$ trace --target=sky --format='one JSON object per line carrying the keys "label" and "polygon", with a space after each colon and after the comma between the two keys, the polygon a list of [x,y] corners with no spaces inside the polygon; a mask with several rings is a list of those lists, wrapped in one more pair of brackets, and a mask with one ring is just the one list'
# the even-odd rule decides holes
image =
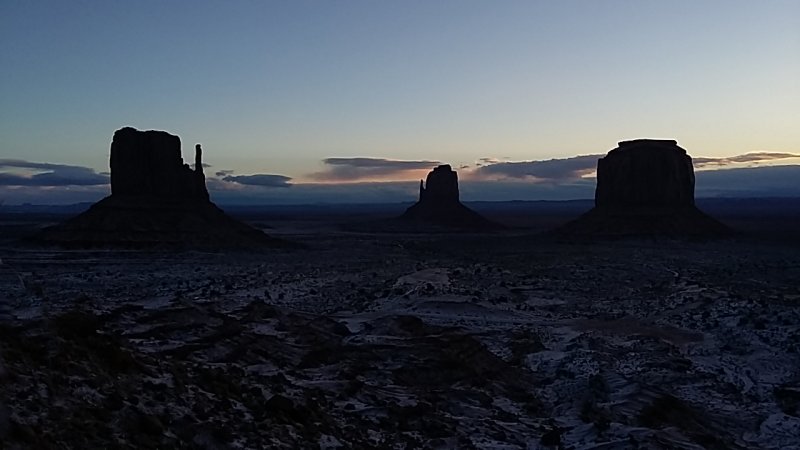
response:
{"label": "sky", "polygon": [[[447,163],[458,169],[464,198],[493,200],[591,198],[595,160],[622,140],[646,137],[674,139],[696,159],[696,170],[729,172],[698,176],[698,195],[800,195],[796,182],[800,148],[800,7],[798,0],[554,1],[168,1],[12,1],[0,1],[0,201],[41,203],[97,200],[107,193],[108,152],[113,132],[125,126],[164,130],[181,137],[187,161],[195,143],[202,143],[212,198],[233,202],[393,201],[413,198],[418,181],[436,164]],[[717,183],[703,188],[709,176]],[[778,173],[787,178],[776,187]]]}

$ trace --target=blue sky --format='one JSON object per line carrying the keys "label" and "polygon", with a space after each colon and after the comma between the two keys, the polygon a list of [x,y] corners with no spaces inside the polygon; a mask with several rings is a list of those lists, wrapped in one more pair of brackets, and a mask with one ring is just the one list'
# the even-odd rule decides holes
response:
{"label": "blue sky", "polygon": [[[620,140],[643,137],[675,139],[695,157],[725,158],[757,152],[800,154],[800,1],[466,1],[169,1],[114,2],[80,1],[0,2],[0,160],[25,160],[32,165],[0,164],[0,173],[30,177],[43,173],[42,164],[57,164],[105,172],[112,133],[123,126],[165,130],[181,136],[187,158],[195,142],[203,143],[211,174],[224,171],[227,176],[273,175],[291,178],[292,189],[304,184],[415,180],[426,170],[396,170],[395,161],[451,163],[467,181],[480,164],[542,161],[605,153]],[[35,198],[37,186],[12,186],[14,194],[0,192],[5,198]],[[388,162],[380,171],[342,164],[357,158]],[[800,159],[783,157],[743,164],[797,164]],[[264,199],[280,195],[261,184]],[[246,187],[218,185],[229,194]],[[529,177],[511,182],[542,182]]]}

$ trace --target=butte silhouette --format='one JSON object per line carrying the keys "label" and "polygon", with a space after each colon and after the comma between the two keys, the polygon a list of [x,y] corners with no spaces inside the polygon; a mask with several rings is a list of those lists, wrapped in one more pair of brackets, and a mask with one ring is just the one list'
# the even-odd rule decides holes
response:
{"label": "butte silhouette", "polygon": [[554,231],[560,235],[593,237],[662,236],[712,237],[728,234],[731,230],[695,207],[694,193],[695,180],[691,156],[673,140],[640,139],[621,142],[604,157],[598,160],[594,209]]}
{"label": "butte silhouette", "polygon": [[110,151],[111,195],[92,205],[89,210],[58,225],[44,229],[34,240],[41,242],[71,247],[118,247],[137,248],[157,246],[198,247],[244,247],[282,245],[286,242],[268,236],[259,230],[231,218],[210,201],[203,172],[202,151],[199,143],[196,147],[194,170],[182,161],[180,137],[161,131],[141,131],[128,127],[115,131]]}
{"label": "butte silhouette", "polygon": [[470,230],[487,230],[496,228],[500,226],[488,220],[479,214],[463,205],[459,199],[458,177],[456,172],[452,170],[450,165],[440,165],[428,173],[425,183],[421,180],[420,187],[419,201],[407,209],[400,219],[406,222]]}

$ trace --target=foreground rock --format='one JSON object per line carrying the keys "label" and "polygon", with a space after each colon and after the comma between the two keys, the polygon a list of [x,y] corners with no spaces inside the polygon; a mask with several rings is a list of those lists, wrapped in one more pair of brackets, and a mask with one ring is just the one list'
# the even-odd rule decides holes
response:
{"label": "foreground rock", "polygon": [[201,147],[197,144],[194,170],[182,162],[180,137],[161,131],[140,131],[127,127],[116,131],[111,146],[110,166],[112,194],[95,204],[87,211],[61,224],[46,229],[35,237],[36,241],[72,247],[130,247],[134,248],[158,246],[203,247],[244,247],[268,245],[284,245],[283,241],[269,237],[259,230],[231,218],[210,201],[203,172]]}
{"label": "foreground rock", "polygon": [[424,224],[464,229],[479,230],[486,230],[500,227],[498,225],[488,220],[462,204],[459,199],[458,179],[457,174],[449,165],[440,165],[429,173],[425,183],[420,180],[420,194],[419,201],[414,205],[408,208],[401,218],[402,220]]}
{"label": "foreground rock", "polygon": [[727,227],[697,209],[694,202],[694,187],[695,181],[691,157],[673,140],[640,139],[620,142],[618,146],[598,161],[595,207],[587,213],[557,230],[557,234],[579,236],[604,236],[613,237],[657,235],[676,236],[719,236],[729,233]]}

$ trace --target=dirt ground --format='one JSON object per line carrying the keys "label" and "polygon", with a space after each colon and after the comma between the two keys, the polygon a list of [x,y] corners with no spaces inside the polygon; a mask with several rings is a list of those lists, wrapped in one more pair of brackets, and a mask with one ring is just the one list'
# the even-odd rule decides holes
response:
{"label": "dirt ground", "polygon": [[4,448],[365,448],[605,449],[799,448],[800,421],[800,241],[750,234],[718,241],[636,240],[605,242],[561,242],[522,228],[487,234],[412,234],[351,232],[319,216],[313,220],[273,220],[269,233],[304,244],[305,248],[250,252],[68,251],[16,245],[8,232],[0,250],[0,442]]}

